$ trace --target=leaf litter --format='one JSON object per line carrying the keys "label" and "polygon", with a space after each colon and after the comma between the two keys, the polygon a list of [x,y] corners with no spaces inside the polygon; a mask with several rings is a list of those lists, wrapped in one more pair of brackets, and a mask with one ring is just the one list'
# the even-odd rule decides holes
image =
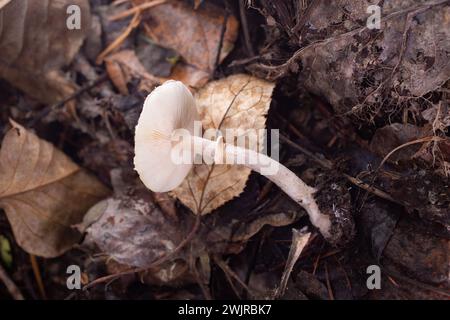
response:
{"label": "leaf litter", "polygon": [[[18,246],[35,255],[58,259],[42,259],[43,283],[52,297],[64,294],[53,287],[55,280],[61,282],[62,266],[76,262],[83,268],[83,285],[100,280],[119,279],[103,290],[101,285],[90,287],[89,292],[75,293],[76,298],[245,298],[272,297],[275,289],[286,287],[279,299],[448,298],[449,155],[448,138],[448,65],[443,56],[445,31],[430,34],[432,17],[445,24],[446,10],[438,11],[443,1],[404,2],[399,12],[397,0],[385,7],[391,27],[384,31],[384,38],[357,28],[365,1],[337,4],[338,8],[310,3],[257,4],[257,10],[244,7],[241,11],[200,0],[193,3],[135,0],[116,5],[91,4],[89,16],[93,27],[67,35],[63,28],[49,30],[35,21],[10,33],[11,28],[25,20],[9,20],[11,10],[25,12],[20,2],[0,1],[2,32],[15,37],[13,42],[0,41],[12,64],[0,63],[1,90],[0,129],[4,136],[0,157],[2,181],[15,181],[16,193],[0,192],[0,202],[8,220],[0,215],[0,233],[11,239],[13,266],[30,263],[18,253]],[[317,188],[321,205],[330,210],[343,205],[357,220],[354,240],[341,249],[328,246],[313,230],[306,247],[293,240],[292,228],[299,230],[308,224],[303,212],[263,179],[239,168],[234,173],[219,166],[197,166],[188,179],[190,187],[183,185],[171,195],[146,191],[132,172],[132,132],[144,98],[154,87],[170,77],[185,82],[197,98],[204,128],[226,128],[236,126],[244,129],[274,127],[283,133],[281,161],[294,167],[297,174]],[[367,291],[365,268],[370,264],[380,264],[385,272],[379,292]],[[71,118],[52,111],[45,121],[38,116],[29,126],[7,125],[10,117],[25,125],[39,108],[52,109],[54,104],[68,105]],[[16,154],[23,171],[11,178],[11,155],[21,137],[27,139],[31,152]],[[42,2],[27,0],[38,16],[46,11],[53,18],[63,13],[51,6],[39,8]],[[48,53],[31,40],[45,41],[46,36],[53,44],[68,40],[63,52],[50,45]],[[132,288],[138,282],[152,289],[144,296]],[[95,65],[95,60],[103,50],[104,65]],[[333,47],[349,54],[335,56]],[[47,171],[32,168],[48,163]],[[83,10],[88,9],[86,1],[78,0]],[[42,191],[54,198],[43,201]],[[114,190],[113,196],[99,180]],[[23,45],[23,52],[17,56],[17,48]],[[410,13],[405,21],[401,12]],[[267,76],[277,82],[261,80]],[[64,182],[68,188],[54,185]],[[80,247],[83,232],[87,234]],[[125,172],[126,179],[117,178]]]}

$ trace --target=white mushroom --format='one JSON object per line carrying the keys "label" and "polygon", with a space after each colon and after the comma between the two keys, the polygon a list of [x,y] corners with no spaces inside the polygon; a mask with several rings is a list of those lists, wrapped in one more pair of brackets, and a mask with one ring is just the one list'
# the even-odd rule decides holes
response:
{"label": "white mushroom", "polygon": [[[135,131],[135,156],[134,160],[135,168],[144,184],[154,192],[165,192],[176,188],[184,179],[188,175],[195,157],[204,156],[205,149],[211,152],[211,157],[217,162],[224,158],[231,159],[256,159],[260,161],[245,161],[244,165],[264,175],[264,167],[275,165],[278,169],[276,174],[265,176],[276,184],[290,197],[306,210],[313,225],[318,228],[325,238],[329,238],[331,222],[329,217],[321,212],[314,198],[315,189],[307,185],[295,174],[287,168],[273,159],[263,154],[247,149],[222,142],[223,138],[213,141],[194,134],[194,123],[198,116],[193,96],[184,84],[178,81],[171,80],[158,87],[147,97]],[[183,161],[174,161],[173,154],[188,154],[190,158]],[[180,136],[184,137],[181,141]]]}

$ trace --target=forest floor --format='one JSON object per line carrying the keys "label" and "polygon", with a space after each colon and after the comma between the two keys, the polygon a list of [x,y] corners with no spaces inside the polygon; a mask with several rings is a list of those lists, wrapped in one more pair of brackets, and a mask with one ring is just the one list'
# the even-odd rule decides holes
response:
{"label": "forest floor", "polygon": [[[393,1],[383,7],[382,30],[369,30],[366,26],[368,1],[337,1],[327,7],[319,1],[251,1],[250,7],[243,1],[74,0],[81,8],[82,30],[47,28],[38,22],[40,14],[48,14],[50,20],[68,16],[59,8],[40,8],[44,2],[27,0],[34,7],[35,20],[14,1],[0,8],[0,33],[11,34],[12,42],[0,37],[0,52],[6,52],[0,63],[0,136],[3,141],[0,156],[0,279],[0,298],[59,299],[450,299],[450,203],[450,1]],[[183,81],[212,118],[223,105],[237,114],[247,103],[256,106],[257,114],[246,111],[224,126],[245,129],[279,129],[279,160],[316,190],[316,199],[342,229],[331,244],[312,226],[305,211],[264,176],[241,168],[199,166],[187,179],[194,187],[182,185],[171,193],[154,193],[143,186],[134,170],[134,130],[146,96],[168,78]],[[67,267],[80,266],[82,290],[69,290]],[[8,10],[24,14],[8,21]],[[49,43],[45,50],[38,43]]]}

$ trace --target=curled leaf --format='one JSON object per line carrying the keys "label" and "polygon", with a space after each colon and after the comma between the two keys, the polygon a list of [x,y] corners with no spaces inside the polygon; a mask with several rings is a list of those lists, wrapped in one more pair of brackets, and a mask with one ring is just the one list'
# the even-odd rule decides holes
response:
{"label": "curled leaf", "polygon": [[12,122],[13,128],[5,135],[0,152],[0,207],[4,209],[11,225],[17,242],[26,251],[32,254],[45,257],[56,257],[71,248],[73,244],[80,240],[81,234],[70,226],[80,222],[88,209],[95,203],[108,195],[109,191],[98,180],[80,168],[65,155],[51,144],[43,140],[16,123]]}

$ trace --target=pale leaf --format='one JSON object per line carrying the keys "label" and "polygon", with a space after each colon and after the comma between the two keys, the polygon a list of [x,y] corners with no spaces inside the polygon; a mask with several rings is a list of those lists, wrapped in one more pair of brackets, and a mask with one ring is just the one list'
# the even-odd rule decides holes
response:
{"label": "pale leaf", "polygon": [[24,250],[32,254],[45,257],[56,257],[71,248],[73,244],[80,240],[81,234],[71,226],[80,222],[87,210],[94,204],[108,195],[109,191],[94,177],[85,172],[65,155],[51,144],[43,140],[16,123],[12,122],[13,127],[4,138],[0,152],[0,207],[4,209],[11,225],[17,242]]}
{"label": "pale leaf", "polygon": [[[238,74],[208,84],[196,94],[197,107],[201,118],[204,130],[211,129],[220,129],[225,138],[225,142],[234,144],[234,141],[227,141],[225,129],[242,130],[240,134],[245,135],[250,131],[264,129],[267,114],[270,104],[274,84],[248,75]],[[173,194],[195,213],[206,214],[219,207],[226,202],[239,195],[244,189],[251,170],[241,165],[203,165],[195,165],[189,175],[179,187],[173,191]],[[258,132],[257,147],[261,150],[264,135]]]}

